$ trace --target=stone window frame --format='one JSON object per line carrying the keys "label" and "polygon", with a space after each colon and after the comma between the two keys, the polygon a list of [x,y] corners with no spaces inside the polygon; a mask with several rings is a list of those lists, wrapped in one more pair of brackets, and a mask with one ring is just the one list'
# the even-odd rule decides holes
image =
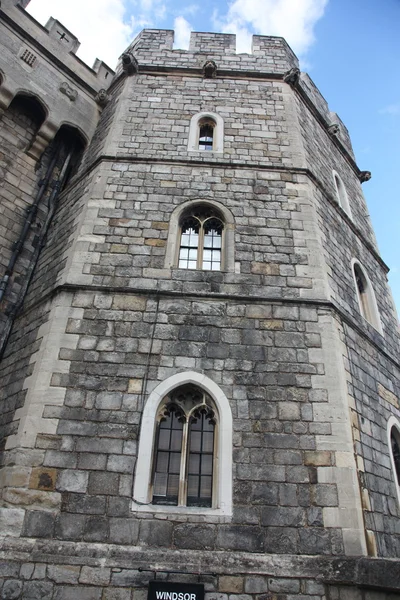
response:
{"label": "stone window frame", "polygon": [[[218,412],[212,400],[202,387],[190,385],[191,386],[180,386],[174,389],[164,398],[159,407],[156,419],[156,428],[153,453],[152,488],[152,503],[156,505],[210,507],[215,506],[217,502],[215,490],[215,483],[217,479],[217,455],[215,447],[215,443],[218,438]],[[198,475],[211,478],[211,495],[202,499],[211,505],[200,504],[201,499],[198,494],[190,499],[189,492],[191,441],[193,416],[195,422],[202,418],[201,413],[206,413],[206,418],[212,426],[212,436],[213,442],[211,451],[204,450],[200,447],[195,454],[200,456],[199,467],[202,457],[211,457],[209,464],[212,473],[203,473],[199,470]],[[173,498],[166,495],[156,496],[157,458],[159,452],[175,455],[179,454],[179,477],[177,495]],[[170,416],[180,422],[180,427],[171,429],[170,443],[168,448],[160,447],[160,435],[163,430],[162,423],[167,424]],[[174,447],[173,440],[173,431],[178,431],[181,438],[179,448]],[[170,470],[169,463],[167,469],[168,477],[175,474]],[[180,397],[175,396],[174,391],[181,392]],[[168,492],[168,482],[166,486]]]}
{"label": "stone window frame", "polygon": [[221,267],[220,271],[206,271],[209,272],[235,272],[234,225],[234,218],[230,210],[218,202],[211,200],[204,200],[198,199],[185,202],[179,206],[175,208],[170,218],[166,252],[164,265],[165,269],[178,268],[178,262],[181,234],[181,227],[182,219],[197,207],[209,207],[211,211],[216,211],[224,225],[223,232],[223,237],[221,263]]}
{"label": "stone window frame", "polygon": [[[351,266],[353,277],[360,313],[363,318],[383,336],[383,330],[377,303],[375,293],[371,282],[366,270],[362,265],[359,260],[353,258],[351,262]],[[356,269],[360,270],[365,288],[363,292],[360,292],[358,280],[356,274]]]}
{"label": "stone window frame", "polygon": [[[223,153],[224,129],[224,123],[222,117],[216,113],[208,112],[202,112],[194,115],[191,119],[189,128],[188,151],[204,154],[207,156],[216,153]],[[211,151],[200,150],[199,145],[200,127],[207,122],[212,123],[214,128],[213,143],[213,147]]]}
{"label": "stone window frame", "polygon": [[[175,374],[162,382],[151,392],[143,410],[139,441],[138,453],[133,491],[132,510],[137,513],[149,513],[163,515],[178,515],[219,517],[224,521],[230,520],[232,515],[232,442],[233,422],[231,409],[228,399],[218,385],[205,375],[194,371],[188,371]],[[218,432],[216,442],[216,468],[214,484],[215,493],[212,507],[179,506],[152,504],[151,489],[153,458],[157,420],[160,408],[165,398],[172,390],[186,384],[192,384],[204,390],[211,398],[218,412]]]}
{"label": "stone window frame", "polygon": [[347,193],[346,188],[341,178],[338,173],[334,170],[332,170],[332,173],[336,191],[336,195],[337,201],[340,207],[345,211],[348,216],[352,219],[352,215],[349,201]]}
{"label": "stone window frame", "polygon": [[398,476],[393,454],[392,449],[391,441],[393,429],[397,430],[396,431],[396,435],[398,439],[400,446],[400,421],[396,417],[392,416],[388,419],[387,430],[387,436],[389,452],[390,459],[392,470],[394,482],[396,488],[398,504],[400,508],[400,480]]}

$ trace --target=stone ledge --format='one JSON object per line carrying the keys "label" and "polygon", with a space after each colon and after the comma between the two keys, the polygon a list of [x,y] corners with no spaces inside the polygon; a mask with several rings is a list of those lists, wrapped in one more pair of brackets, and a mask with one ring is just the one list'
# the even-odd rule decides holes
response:
{"label": "stone ledge", "polygon": [[390,591],[400,591],[400,560],[363,557],[341,557],[294,555],[253,554],[242,552],[208,551],[203,553],[187,550],[168,550],[136,546],[126,547],[115,545],[42,540],[30,538],[17,538],[1,537],[0,542],[0,557],[9,562],[37,562],[51,564],[99,566],[103,568],[139,570],[170,571],[186,573],[195,572],[212,573],[216,575],[254,575],[311,579],[332,585],[350,585]]}

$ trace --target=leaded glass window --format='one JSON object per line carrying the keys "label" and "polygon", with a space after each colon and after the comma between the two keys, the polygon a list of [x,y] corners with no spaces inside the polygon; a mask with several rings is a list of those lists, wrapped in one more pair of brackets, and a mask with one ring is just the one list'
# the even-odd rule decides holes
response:
{"label": "leaded glass window", "polygon": [[163,400],[159,413],[154,453],[153,484],[153,503],[170,505],[211,507],[213,503],[213,483],[215,471],[215,441],[217,424],[215,411],[211,398],[202,390],[192,385],[185,385],[173,391]]}
{"label": "leaded glass window", "polygon": [[194,214],[186,217],[182,220],[180,232],[180,242],[178,264],[178,268],[189,269],[199,269],[220,271],[222,267],[223,223],[221,219],[206,212],[197,210]]}

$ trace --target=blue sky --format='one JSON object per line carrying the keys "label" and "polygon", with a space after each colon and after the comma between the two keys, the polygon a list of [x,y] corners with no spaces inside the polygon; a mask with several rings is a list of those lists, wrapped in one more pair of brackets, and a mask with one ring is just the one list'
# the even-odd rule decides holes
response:
{"label": "blue sky", "polygon": [[359,168],[372,171],[372,179],[363,186],[382,257],[391,269],[389,278],[397,308],[400,314],[400,194],[396,177],[400,172],[400,79],[398,69],[398,58],[400,54],[400,0],[230,0],[213,0],[68,0],[63,2],[51,0],[32,0],[27,10],[44,25],[50,15],[57,18],[79,38],[82,44],[78,55],[91,65],[97,56],[114,68],[118,56],[140,30],[145,27],[175,29],[176,47],[186,48],[190,31],[221,31],[237,33],[239,51],[249,51],[251,33],[284,36],[300,58],[302,69],[308,72],[327,100],[332,111],[337,112],[349,129]]}

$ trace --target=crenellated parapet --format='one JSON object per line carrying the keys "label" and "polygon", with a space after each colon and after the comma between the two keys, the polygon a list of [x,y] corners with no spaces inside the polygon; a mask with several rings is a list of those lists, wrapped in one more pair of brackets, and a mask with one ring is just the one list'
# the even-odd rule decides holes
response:
{"label": "crenellated parapet", "polygon": [[293,67],[298,67],[298,59],[283,38],[268,36],[253,36],[251,54],[244,53],[240,54],[236,53],[236,36],[232,34],[204,32],[191,32],[189,50],[173,49],[174,32],[170,30],[143,30],[126,50],[134,54],[140,65],[144,65],[164,69],[201,69],[206,60],[216,60],[220,72],[251,72],[276,74],[284,72]]}

